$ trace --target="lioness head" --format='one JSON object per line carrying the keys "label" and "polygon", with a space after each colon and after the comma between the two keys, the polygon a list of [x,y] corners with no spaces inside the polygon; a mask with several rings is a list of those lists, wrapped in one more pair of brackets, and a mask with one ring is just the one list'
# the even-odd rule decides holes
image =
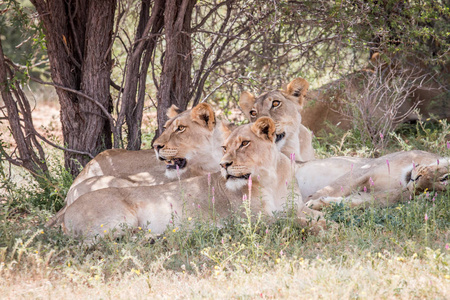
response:
{"label": "lioness head", "polygon": [[264,117],[259,119],[254,123],[241,126],[234,130],[226,140],[223,146],[223,156],[220,163],[222,176],[226,179],[226,187],[231,190],[236,190],[241,188],[246,185],[251,174],[253,180],[257,180],[258,176],[267,177],[277,172],[271,166],[271,162],[276,161],[276,155],[279,153],[274,142],[275,138],[275,124],[269,117]]}
{"label": "lioness head", "polygon": [[414,192],[423,192],[427,189],[438,191],[442,191],[447,189],[450,183],[450,164],[449,159],[444,159],[438,163],[437,162],[433,164],[427,165],[419,165],[412,169],[411,174],[410,180],[407,185],[409,191]]}
{"label": "lioness head", "polygon": [[302,107],[305,96],[309,87],[309,83],[304,78],[296,78],[290,82],[284,90],[277,90],[266,92],[257,97],[246,91],[241,94],[239,101],[239,105],[250,122],[255,122],[258,118],[266,116],[274,119],[276,130],[276,142],[279,150],[284,146],[286,140],[296,139],[299,133],[299,129],[301,122],[301,118],[300,111]]}
{"label": "lioness head", "polygon": [[[166,122],[164,132],[154,142],[153,146],[158,158],[166,163],[166,176],[170,178],[175,178],[178,172],[180,175],[188,169],[205,169],[210,161],[215,160],[214,168],[218,169],[218,164],[220,157],[216,159],[210,159],[217,152],[221,155],[219,148],[215,144],[216,137],[214,133],[216,125],[216,118],[212,107],[206,103],[201,103],[192,109],[179,113],[177,107],[173,105],[169,110],[167,114],[170,119]],[[194,174],[198,176],[204,174]],[[210,172],[216,170],[207,170]],[[222,141],[219,141],[219,146]]]}

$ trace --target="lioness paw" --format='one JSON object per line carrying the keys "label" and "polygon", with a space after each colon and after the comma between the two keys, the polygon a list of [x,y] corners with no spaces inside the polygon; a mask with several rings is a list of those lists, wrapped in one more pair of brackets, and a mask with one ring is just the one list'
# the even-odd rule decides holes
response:
{"label": "lioness paw", "polygon": [[307,201],[305,205],[310,208],[316,210],[320,210],[327,204],[323,201],[323,197],[322,197],[315,200],[311,200]]}

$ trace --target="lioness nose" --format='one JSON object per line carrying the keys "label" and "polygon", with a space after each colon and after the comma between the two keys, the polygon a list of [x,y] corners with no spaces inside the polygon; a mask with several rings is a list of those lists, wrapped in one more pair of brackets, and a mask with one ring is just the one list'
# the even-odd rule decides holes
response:
{"label": "lioness nose", "polygon": [[155,151],[156,149],[159,153],[159,150],[163,148],[165,146],[163,145],[154,145]]}
{"label": "lioness nose", "polygon": [[232,165],[232,162],[222,162],[221,161],[220,166],[226,170],[228,167]]}

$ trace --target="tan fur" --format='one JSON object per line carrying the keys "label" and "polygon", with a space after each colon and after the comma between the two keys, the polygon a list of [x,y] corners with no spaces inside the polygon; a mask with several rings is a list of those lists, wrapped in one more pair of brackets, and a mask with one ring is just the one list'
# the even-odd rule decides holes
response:
{"label": "tan fur", "polygon": [[[375,159],[371,159],[353,170],[353,174],[347,173],[328,185],[319,190],[309,197],[309,201],[305,204],[309,207],[319,210],[331,203],[338,203],[344,201],[348,201],[351,206],[363,206],[367,205],[386,206],[403,201],[408,201],[412,195],[422,192],[426,188],[432,190],[441,191],[446,188],[444,181],[440,181],[444,176],[449,174],[449,161],[434,154],[417,150],[413,151],[392,153]],[[439,159],[439,165],[436,164]]]}
{"label": "tan fur", "polygon": [[272,120],[273,119],[267,118],[263,118],[258,122],[252,123],[251,128],[252,132],[256,134],[259,137],[263,139],[267,139],[272,142],[274,142],[275,138],[275,129],[276,131],[275,125]]}
{"label": "tan fur", "polygon": [[[227,125],[218,119],[216,123],[214,113],[208,104],[200,104],[202,110],[198,109],[188,110],[182,113],[178,114],[177,109],[174,105],[169,109],[169,114],[173,116],[167,123],[167,128],[158,139],[155,140],[154,146],[163,144],[169,148],[172,146],[178,150],[178,157],[183,154],[183,157],[192,157],[192,161],[188,161],[186,167],[189,172],[182,174],[182,178],[193,176],[203,175],[214,172],[219,170],[218,164],[221,156],[221,144],[230,131]],[[87,164],[74,181],[69,192],[73,189],[80,183],[89,178],[101,176],[108,176],[125,177],[140,174],[141,180],[147,182],[151,185],[163,184],[177,179],[177,176],[169,178],[161,176],[166,170],[166,166],[158,160],[154,150],[147,150],[131,151],[120,149],[111,149],[102,152]],[[180,142],[180,135],[173,134],[175,124],[187,126],[187,130],[182,135],[183,142]],[[207,124],[199,119],[199,113],[205,112],[205,106],[209,116],[212,121]],[[201,160],[206,160],[215,158],[215,163],[205,164]]]}
{"label": "tan fur", "polygon": [[286,90],[288,97],[293,97],[297,100],[300,107],[303,107],[304,98],[307,93],[309,88],[309,84],[305,79],[301,78],[297,78],[295,79],[289,83]]}
{"label": "tan fur", "polygon": [[[286,136],[277,142],[279,148],[285,155],[290,156],[291,153],[295,153],[296,159],[302,161],[308,161],[314,159],[314,150],[312,147],[312,134],[302,123],[300,112],[303,104],[304,98],[309,86],[308,82],[302,78],[296,78],[287,85],[286,90],[272,91],[264,93],[257,97],[253,96],[250,92],[243,92],[240,97],[239,104],[246,117],[252,122],[261,117],[267,116],[272,118],[275,122],[277,128],[276,133],[280,138],[284,134]],[[280,105],[276,107],[273,106],[275,101],[280,101]]]}
{"label": "tan fur", "polygon": [[[341,112],[345,111],[346,103],[349,101],[347,95],[350,91],[356,97],[361,89],[363,83],[368,74],[376,72],[367,68],[357,72],[353,73],[346,76],[341,79],[328,83],[314,90],[310,90],[305,96],[303,108],[301,112],[302,120],[302,124],[311,130],[317,135],[323,135],[323,131],[328,132],[332,131],[328,124],[344,130],[352,129],[352,120]],[[397,113],[397,117],[401,116],[406,113],[409,109],[415,105],[424,119],[434,116],[439,119],[446,119],[450,122],[450,107],[447,102],[448,96],[445,95],[445,89],[440,85],[444,82],[429,76],[421,82],[422,86],[413,86],[414,92],[409,99],[402,104]],[[403,122],[409,122],[419,120],[419,115],[415,112],[411,112]],[[419,74],[414,75],[419,76],[428,70],[425,67],[412,64],[414,70],[418,70]],[[385,62],[381,59],[379,55],[375,55],[373,64],[378,67]],[[444,83],[447,87],[449,83]]]}
{"label": "tan fur", "polygon": [[421,193],[427,190],[432,191],[442,191],[447,189],[450,185],[450,158],[443,158],[439,160],[439,165],[437,161],[428,165],[420,165],[413,169],[411,173],[411,179],[408,183],[407,188],[412,193]]}
{"label": "tan fur", "polygon": [[339,179],[343,181],[350,181],[358,169],[370,161],[372,159],[353,157],[330,157],[332,158],[321,159],[305,162],[297,163],[296,177],[303,199],[307,200],[309,196],[331,184]]}
{"label": "tan fur", "polygon": [[210,105],[206,103],[201,103],[194,107],[191,111],[191,119],[201,125],[205,125],[212,131],[214,128],[215,124],[216,124],[214,111]]}
{"label": "tan fur", "polygon": [[169,119],[171,119],[175,117],[179,114],[179,109],[176,105],[172,104],[170,108],[167,110],[166,114]]}
{"label": "tan fur", "polygon": [[161,184],[167,182],[168,179],[158,175],[165,173],[165,166],[156,157],[154,150],[146,150],[132,151],[121,149],[110,149],[100,153],[88,163],[73,182],[71,187],[68,193],[79,184],[88,178],[107,175],[112,176],[119,174],[126,176],[141,173],[149,180],[153,180],[153,184]]}
{"label": "tan fur", "polygon": [[[296,167],[288,158],[280,153],[269,137],[274,134],[274,124],[270,119],[257,120],[256,125],[244,125],[233,131],[223,145],[225,150],[221,165],[222,176],[218,173],[212,174],[209,182],[208,176],[201,176],[163,185],[128,188],[108,188],[85,194],[67,208],[63,216],[63,227],[66,233],[77,235],[84,235],[91,243],[97,235],[101,236],[114,230],[117,235],[121,235],[121,224],[134,228],[139,226],[145,230],[150,229],[156,234],[164,232],[171,219],[175,221],[175,226],[182,218],[198,216],[209,219],[212,214],[212,202],[208,195],[212,196],[212,187],[214,187],[214,213],[221,218],[237,211],[241,207],[244,194],[250,199],[250,206],[254,213],[261,211],[269,215],[284,208],[289,197],[290,189],[285,182],[290,182]],[[300,217],[311,215],[316,218],[322,215],[305,207],[296,188],[297,193],[291,198]],[[248,187],[248,179],[239,177],[243,175],[252,177],[252,185],[250,191]],[[306,219],[301,217],[300,222],[305,225]],[[324,222],[319,222],[316,226],[322,226]]]}
{"label": "tan fur", "polygon": [[[219,164],[222,153],[221,147],[222,143],[230,131],[227,125],[221,121],[216,119],[212,107],[206,103],[200,103],[191,110],[176,115],[166,122],[165,131],[154,141],[153,146],[158,158],[166,163],[167,168],[165,173],[167,178],[176,178],[187,171],[190,175],[183,178],[202,175],[219,171]],[[186,161],[185,166],[180,160]]]}
{"label": "tan fur", "polygon": [[[181,179],[212,173],[219,171],[219,164],[222,154],[221,144],[230,132],[231,125],[216,119],[210,104],[201,103],[193,109],[177,114],[177,108],[173,105],[169,110],[169,114],[173,117],[166,123],[166,129],[158,139],[154,141],[155,150],[130,151],[119,149],[113,149],[102,152],[89,162],[75,180],[69,190],[65,201],[67,205],[72,204],[79,196],[89,192],[108,187],[123,187],[127,185],[131,186],[158,185]],[[160,158],[164,159],[168,164],[176,158],[185,158],[187,162],[185,168],[178,171],[174,169],[168,170],[155,154],[158,150],[157,146],[165,145],[160,150],[163,154]],[[186,130],[181,133],[174,133],[176,126],[185,126]],[[45,226],[52,226],[58,223],[58,219],[52,218]]]}

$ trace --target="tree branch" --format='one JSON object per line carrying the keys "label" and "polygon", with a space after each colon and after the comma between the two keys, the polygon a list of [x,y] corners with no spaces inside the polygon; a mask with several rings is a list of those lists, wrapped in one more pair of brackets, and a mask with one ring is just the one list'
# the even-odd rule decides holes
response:
{"label": "tree branch", "polygon": [[30,79],[41,84],[54,86],[56,88],[70,92],[71,92],[80,96],[84,97],[84,98],[93,102],[99,107],[108,119],[113,129],[114,127],[114,120],[112,116],[102,104],[93,98],[79,91],[69,88],[50,82],[46,82],[36,78],[32,77],[30,77]]}

